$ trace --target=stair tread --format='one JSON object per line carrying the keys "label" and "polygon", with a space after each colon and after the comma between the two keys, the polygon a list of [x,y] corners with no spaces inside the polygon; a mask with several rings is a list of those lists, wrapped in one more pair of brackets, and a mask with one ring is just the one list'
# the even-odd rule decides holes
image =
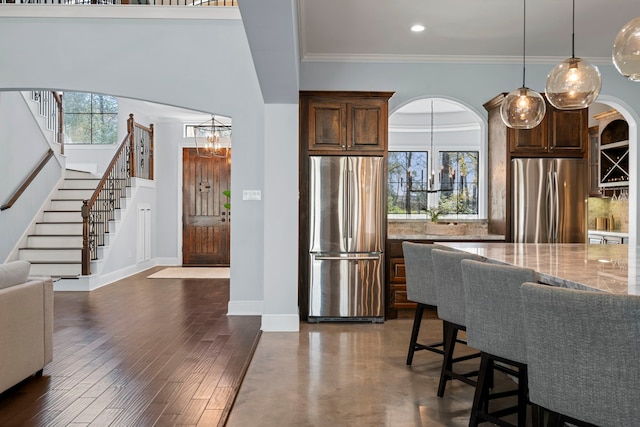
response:
{"label": "stair tread", "polygon": [[26,236],[29,237],[76,237],[82,237],[82,234],[30,234]]}
{"label": "stair tread", "polygon": [[30,264],[50,264],[54,265],[61,264],[81,264],[81,261],[29,261]]}
{"label": "stair tread", "polygon": [[82,224],[82,221],[44,221],[42,222],[36,222],[36,224]]}
{"label": "stair tread", "polygon": [[20,250],[80,250],[83,248],[80,246],[76,247],[24,247],[18,249]]}

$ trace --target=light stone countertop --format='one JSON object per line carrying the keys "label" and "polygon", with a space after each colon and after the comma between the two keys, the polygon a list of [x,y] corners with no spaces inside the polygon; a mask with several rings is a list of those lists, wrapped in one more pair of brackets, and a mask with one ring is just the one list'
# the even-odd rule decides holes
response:
{"label": "light stone countertop", "polygon": [[531,268],[538,273],[540,282],[563,287],[586,290],[596,290],[620,294],[640,294],[640,248],[628,245],[579,244],[528,244],[485,242],[468,243],[460,242],[435,242],[441,245],[479,255],[486,259],[501,263]]}

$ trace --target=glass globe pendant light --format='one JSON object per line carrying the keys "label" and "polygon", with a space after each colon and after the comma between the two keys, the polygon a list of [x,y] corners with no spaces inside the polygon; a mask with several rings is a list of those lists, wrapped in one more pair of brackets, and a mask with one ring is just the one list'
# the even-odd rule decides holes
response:
{"label": "glass globe pendant light", "polygon": [[575,57],[575,0],[573,0],[572,48],[572,56],[558,64],[552,69],[547,78],[545,91],[549,103],[558,109],[571,110],[586,108],[596,100],[601,88],[601,76],[597,67],[582,59]]}
{"label": "glass globe pendant light", "polygon": [[614,42],[612,58],[616,68],[622,75],[635,82],[640,82],[640,16],[628,22],[619,32]]}
{"label": "glass globe pendant light", "polygon": [[515,129],[531,129],[539,125],[543,120],[546,110],[545,102],[542,96],[537,92],[526,87],[525,82],[525,66],[526,26],[526,0],[523,0],[524,7],[523,40],[523,83],[522,87],[507,94],[502,103],[500,111],[502,119],[506,126]]}

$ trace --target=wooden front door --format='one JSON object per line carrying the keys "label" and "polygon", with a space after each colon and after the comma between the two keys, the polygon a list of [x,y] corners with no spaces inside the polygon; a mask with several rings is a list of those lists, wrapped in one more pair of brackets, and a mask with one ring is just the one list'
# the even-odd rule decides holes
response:
{"label": "wooden front door", "polygon": [[224,204],[230,202],[223,192],[230,189],[230,158],[205,158],[197,156],[195,148],[184,148],[183,153],[183,265],[205,265],[228,266],[230,262],[230,210],[225,208]]}

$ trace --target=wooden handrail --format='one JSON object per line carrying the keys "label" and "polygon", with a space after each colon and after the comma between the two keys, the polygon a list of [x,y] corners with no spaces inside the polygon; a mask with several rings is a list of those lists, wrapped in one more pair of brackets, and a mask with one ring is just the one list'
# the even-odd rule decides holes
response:
{"label": "wooden handrail", "polygon": [[104,245],[105,233],[108,233],[109,222],[115,218],[115,210],[120,208],[120,199],[130,184],[131,178],[136,177],[147,179],[153,179],[153,124],[148,127],[135,123],[133,114],[130,114],[127,124],[127,134],[122,141],[90,199],[84,200],[81,213],[83,222],[82,253],[82,275],[91,275],[90,261],[97,258],[97,247]]}
{"label": "wooden handrail", "polygon": [[127,142],[129,138],[128,134],[124,139],[119,148],[112,159],[105,172],[101,180],[98,184],[91,198],[87,201],[86,201],[89,208],[93,207],[98,197],[100,192],[104,187],[105,184],[108,179],[110,174],[116,166],[118,160],[121,153],[125,148]]}
{"label": "wooden handrail", "polygon": [[2,211],[11,208],[13,205],[23,193],[26,189],[34,180],[39,173],[54,154],[53,150],[49,149],[42,159],[21,185],[4,205],[0,206],[0,211]]}

